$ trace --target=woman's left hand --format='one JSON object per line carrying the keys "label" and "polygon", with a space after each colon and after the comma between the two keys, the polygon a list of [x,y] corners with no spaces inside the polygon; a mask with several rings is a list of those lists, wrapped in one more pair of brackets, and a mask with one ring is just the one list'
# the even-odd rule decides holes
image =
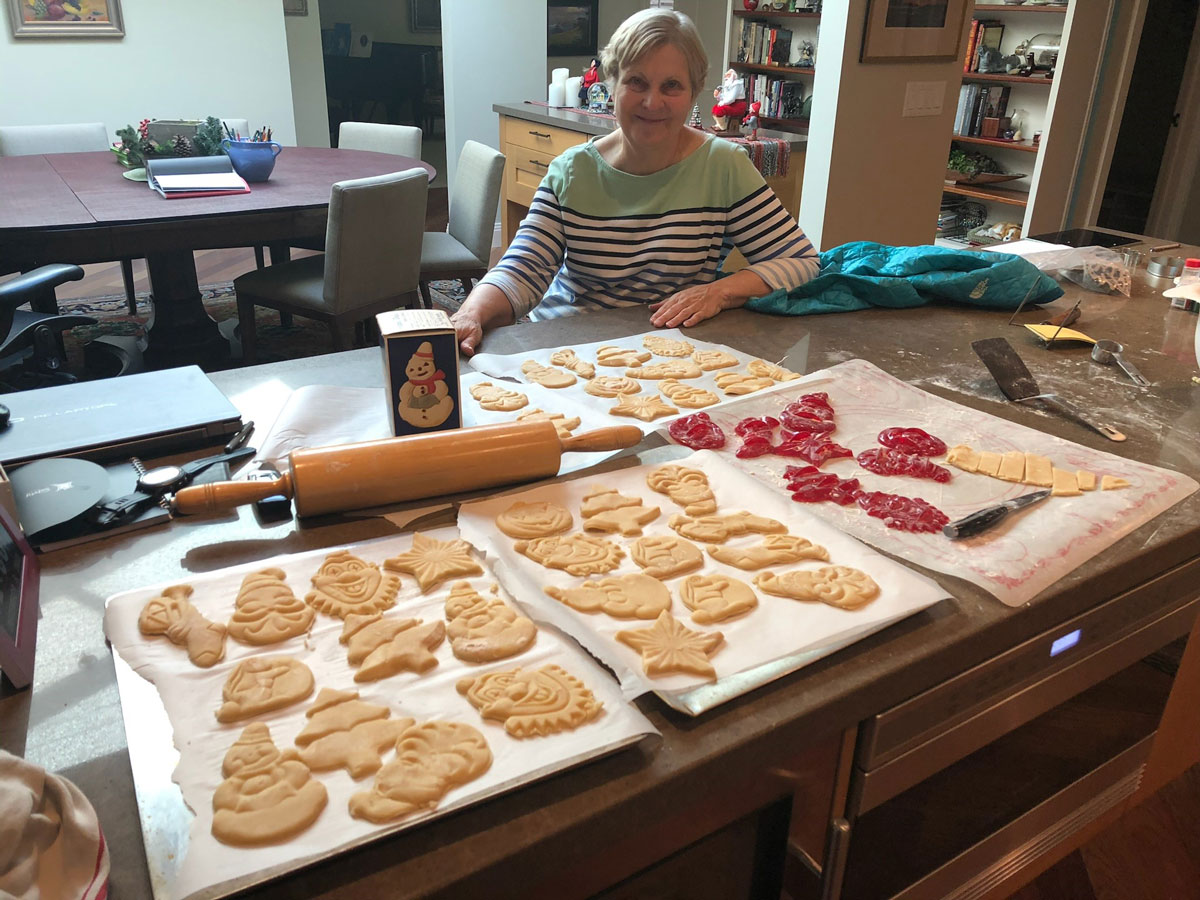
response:
{"label": "woman's left hand", "polygon": [[723,310],[740,304],[737,299],[730,296],[724,286],[715,282],[710,284],[694,285],[680,291],[663,301],[649,305],[652,312],[649,322],[656,327],[689,327],[715,316]]}

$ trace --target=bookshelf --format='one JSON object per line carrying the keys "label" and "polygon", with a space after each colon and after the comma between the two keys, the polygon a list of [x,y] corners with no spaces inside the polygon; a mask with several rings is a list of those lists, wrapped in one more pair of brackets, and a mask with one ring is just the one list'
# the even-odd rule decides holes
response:
{"label": "bookshelf", "polygon": [[[728,0],[730,6],[725,51],[726,67],[739,73],[746,81],[747,103],[757,100],[762,103],[760,122],[762,126],[785,132],[807,134],[808,119],[797,114],[802,103],[812,92],[811,78],[815,75],[815,67],[798,65],[801,43],[808,40],[816,47],[820,12],[765,9],[746,10],[741,0]],[[792,33],[786,61],[781,58],[770,64],[757,60],[739,59],[739,48],[744,48],[743,36],[756,28],[765,30],[770,28],[785,29]]]}

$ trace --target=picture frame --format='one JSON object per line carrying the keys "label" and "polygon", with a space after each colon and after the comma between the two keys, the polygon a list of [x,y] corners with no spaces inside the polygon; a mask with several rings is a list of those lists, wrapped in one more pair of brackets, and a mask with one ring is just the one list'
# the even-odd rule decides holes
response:
{"label": "picture frame", "polygon": [[283,7],[284,15],[293,16],[308,16],[308,0],[283,0]]}
{"label": "picture frame", "polygon": [[441,32],[441,0],[409,0],[410,22],[411,31],[428,33],[429,32]]}
{"label": "picture frame", "polygon": [[35,554],[13,516],[4,508],[0,506],[0,674],[17,689],[25,688],[32,682],[38,615],[40,570]]}
{"label": "picture frame", "polygon": [[[40,11],[32,0],[4,0],[7,6],[12,33],[15,38],[56,38],[60,37],[79,38],[121,38],[125,35],[120,0],[90,0],[85,4],[65,4],[58,2],[41,5]],[[75,13],[72,9],[80,9],[83,15]]]}
{"label": "picture frame", "polygon": [[547,55],[552,57],[569,56],[595,56],[597,52],[598,36],[598,0],[547,0]]}
{"label": "picture frame", "polygon": [[961,56],[960,38],[969,0],[869,0],[859,62],[951,61]]}

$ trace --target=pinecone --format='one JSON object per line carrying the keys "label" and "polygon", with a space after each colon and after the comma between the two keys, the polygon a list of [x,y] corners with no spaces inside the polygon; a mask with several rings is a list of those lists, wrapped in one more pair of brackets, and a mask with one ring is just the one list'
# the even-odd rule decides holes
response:
{"label": "pinecone", "polygon": [[190,140],[185,135],[175,135],[172,139],[172,148],[176,156],[181,157],[188,157],[194,155],[194,149]]}

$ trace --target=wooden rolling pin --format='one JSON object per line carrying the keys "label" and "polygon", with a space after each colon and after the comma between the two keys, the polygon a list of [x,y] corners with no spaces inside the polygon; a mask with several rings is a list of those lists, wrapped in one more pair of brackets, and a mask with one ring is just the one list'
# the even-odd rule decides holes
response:
{"label": "wooden rolling pin", "polygon": [[551,421],[487,425],[415,436],[393,438],[322,448],[296,450],[289,454],[289,471],[276,480],[220,482],[182,488],[174,497],[171,511],[183,515],[215,512],[280,494],[293,498],[297,515],[306,516],[377,506],[547,478],[557,475],[562,453],[608,451],[635,446],[644,436],[637,426],[612,426],[561,439]]}

